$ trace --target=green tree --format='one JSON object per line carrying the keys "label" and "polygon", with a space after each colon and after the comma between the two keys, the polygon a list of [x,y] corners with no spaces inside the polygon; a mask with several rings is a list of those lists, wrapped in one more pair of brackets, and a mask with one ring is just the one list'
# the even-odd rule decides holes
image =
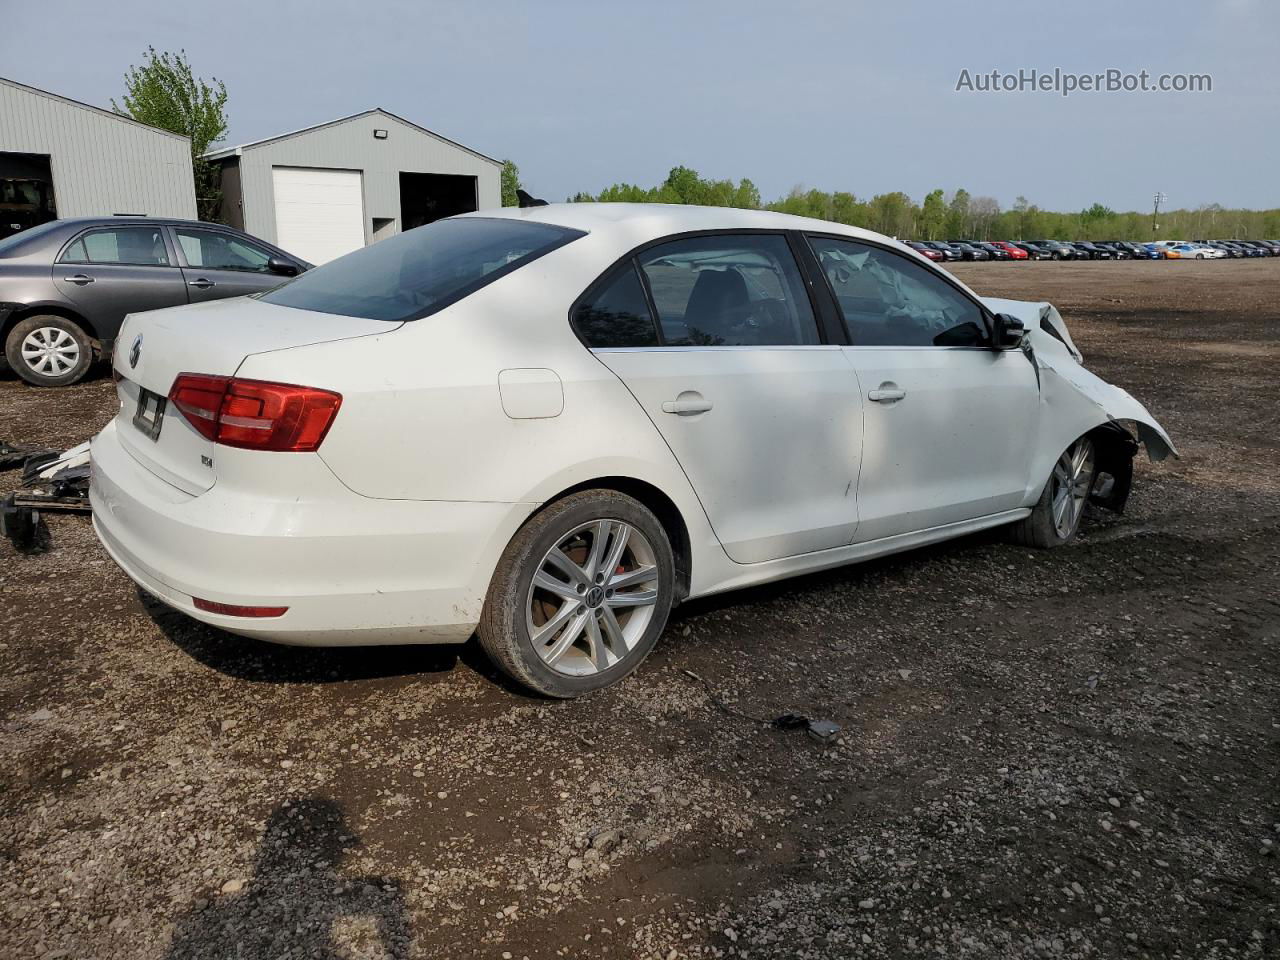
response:
{"label": "green tree", "polygon": [[946,223],[947,239],[954,240],[964,239],[969,234],[969,214],[970,194],[962,188],[957,190],[950,201]]}
{"label": "green tree", "polygon": [[935,189],[926,195],[921,207],[921,229],[926,240],[938,240],[946,222],[947,212],[946,206],[943,200],[943,189]]}
{"label": "green tree", "polygon": [[871,229],[889,236],[905,239],[913,235],[916,217],[916,209],[912,199],[900,191],[874,196],[869,204],[870,224]]}
{"label": "green tree", "polygon": [[519,171],[517,165],[509,159],[503,161],[501,173],[501,206],[519,206],[517,191],[522,187],[519,177]]}
{"label": "green tree", "polygon": [[226,109],[227,92],[224,84],[215,78],[208,82],[194,75],[184,51],[159,53],[152,47],[148,47],[141,65],[130,67],[124,78],[126,91],[120,104],[112,99],[113,110],[122,115],[190,138],[196,196],[203,207],[200,214],[207,219],[218,219],[221,199],[219,171],[201,158],[210,146],[223,138],[228,128]]}

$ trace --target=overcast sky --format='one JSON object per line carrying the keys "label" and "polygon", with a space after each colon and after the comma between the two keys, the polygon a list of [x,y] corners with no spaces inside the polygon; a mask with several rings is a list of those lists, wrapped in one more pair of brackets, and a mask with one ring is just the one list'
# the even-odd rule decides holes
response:
{"label": "overcast sky", "polygon": [[[1280,206],[1280,96],[1276,76],[1280,4],[1266,0],[1202,0],[1159,4],[1080,0],[1057,5],[834,0],[589,2],[438,2],[434,0],[223,0],[208,2],[1,0],[0,75],[104,107],[122,92],[122,75],[150,43],[160,50],[185,48],[197,73],[224,80],[229,92],[230,146],[380,106],[489,155],[516,160],[531,193],[553,200],[622,180],[652,186],[678,163],[715,178],[750,177],[769,200],[798,185],[851,191],[861,197],[901,189],[917,200],[935,186],[994,196],[1006,207],[1020,194],[1045,208],[1075,210],[1097,201],[1117,209],[1149,209],[1154,190],[1164,190],[1174,208],[1210,203],[1257,208]],[[1209,93],[956,93],[959,75],[1053,68],[1076,72],[1210,73]]]}

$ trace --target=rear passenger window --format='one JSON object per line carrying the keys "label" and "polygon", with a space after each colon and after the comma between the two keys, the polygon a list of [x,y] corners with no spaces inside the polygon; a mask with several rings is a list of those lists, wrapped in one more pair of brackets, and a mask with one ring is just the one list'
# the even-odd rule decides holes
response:
{"label": "rear passenger window", "polygon": [[59,261],[66,263],[146,265],[169,266],[167,249],[159,227],[124,227],[93,231],[83,234],[67,247]]}
{"label": "rear passenger window", "polygon": [[641,282],[634,263],[630,260],[575,310],[574,324],[580,336],[593,348],[652,347],[659,345],[655,326]]}
{"label": "rear passenger window", "polygon": [[682,239],[647,249],[636,258],[648,281],[661,325],[662,343],[672,346],[755,346],[819,344],[817,327],[806,290],[785,237],[778,235],[721,235]]}
{"label": "rear passenger window", "polygon": [[926,267],[895,253],[854,241],[837,240],[824,237],[810,237],[810,243],[842,311],[854,346],[985,346],[988,340],[981,309],[969,298]]}

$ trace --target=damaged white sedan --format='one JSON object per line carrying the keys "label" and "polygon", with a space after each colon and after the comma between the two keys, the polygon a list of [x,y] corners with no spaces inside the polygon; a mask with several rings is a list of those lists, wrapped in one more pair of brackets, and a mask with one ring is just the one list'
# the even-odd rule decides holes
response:
{"label": "damaged white sedan", "polygon": [[138,584],[173,607],[232,632],[279,642],[322,645],[480,641],[495,663],[519,682],[550,696],[571,697],[617,682],[646,658],[678,601],[875,557],[1004,524],[1021,543],[1049,548],[1073,540],[1088,500],[1121,509],[1140,442],[1154,460],[1175,452],[1167,435],[1138,401],[1086,371],[1059,314],[1048,304],[985,300],[902,244],[856,228],[766,212],[714,208],[578,204],[509,209],[442,220],[348,255],[261,295],[129,317],[114,353],[121,412],[92,443],[94,524],[109,553]]}

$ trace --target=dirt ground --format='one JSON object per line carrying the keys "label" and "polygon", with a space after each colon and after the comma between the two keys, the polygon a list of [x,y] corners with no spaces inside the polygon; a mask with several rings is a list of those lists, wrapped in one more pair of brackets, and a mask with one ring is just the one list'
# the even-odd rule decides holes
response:
{"label": "dirt ground", "polygon": [[[982,293],[1056,302],[1092,368],[1142,399],[1173,435],[1183,459],[1153,465],[1142,459],[1127,514],[1093,518],[1071,548],[1035,553],[988,535],[684,606],[646,667],[616,689],[570,704],[535,700],[499,680],[473,647],[324,651],[273,647],[219,633],[145,600],[100,550],[85,519],[52,519],[47,552],[21,556],[0,544],[0,956],[41,958],[524,957],[1278,957],[1280,949],[1280,260],[1259,261],[961,265],[955,271]],[[0,438],[65,446],[90,436],[114,411],[109,380],[42,392],[0,376]],[[792,711],[842,724],[835,744],[752,721]]]}

